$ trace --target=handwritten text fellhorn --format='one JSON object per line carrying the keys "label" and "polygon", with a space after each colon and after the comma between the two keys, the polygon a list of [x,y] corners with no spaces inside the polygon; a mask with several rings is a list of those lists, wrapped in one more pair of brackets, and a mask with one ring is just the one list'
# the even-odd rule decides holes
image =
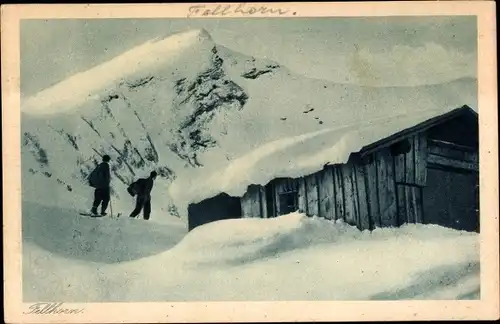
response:
{"label": "handwritten text fellhorn", "polygon": [[[291,10],[287,9],[276,8],[260,5],[262,6],[255,6],[249,5],[245,3],[241,3],[237,5],[228,4],[208,5],[203,4],[190,6],[188,12],[188,17],[199,16],[205,17],[210,16],[238,16],[236,15],[248,16],[260,14],[264,15],[268,14],[275,15],[283,15],[287,14]],[[296,11],[291,14],[296,15]]]}
{"label": "handwritten text fellhorn", "polygon": [[23,314],[37,314],[41,315],[60,314],[78,314],[82,313],[85,309],[71,308],[67,308],[63,307],[63,303],[38,303],[30,305],[29,310]]}

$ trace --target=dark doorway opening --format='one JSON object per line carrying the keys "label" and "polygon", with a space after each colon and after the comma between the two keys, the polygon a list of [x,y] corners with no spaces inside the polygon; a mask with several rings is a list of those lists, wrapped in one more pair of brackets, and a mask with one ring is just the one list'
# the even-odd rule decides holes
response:
{"label": "dark doorway opening", "polygon": [[267,213],[268,217],[276,217],[276,209],[274,197],[274,187],[273,183],[269,183],[269,184],[265,186],[265,191],[266,199],[267,205],[266,203]]}
{"label": "dark doorway opening", "polygon": [[427,185],[423,190],[423,219],[424,223],[435,224],[460,230],[473,231],[479,232],[479,209],[477,196],[478,196],[478,172],[461,172],[457,170],[442,168],[428,168]]}
{"label": "dark doorway opening", "polygon": [[298,210],[298,192],[294,191],[289,191],[291,192],[285,192],[279,193],[280,215],[284,215],[287,214],[292,213]]}
{"label": "dark doorway opening", "polygon": [[208,223],[220,220],[228,219],[241,218],[242,214],[240,197],[233,197],[223,193],[214,197],[195,204],[190,204],[188,208],[188,224],[189,230],[191,230],[198,226]]}

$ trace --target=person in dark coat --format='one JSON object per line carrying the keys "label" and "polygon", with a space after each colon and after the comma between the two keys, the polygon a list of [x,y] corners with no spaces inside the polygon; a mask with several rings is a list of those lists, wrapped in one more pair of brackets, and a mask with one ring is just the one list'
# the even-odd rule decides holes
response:
{"label": "person in dark coat", "polygon": [[93,205],[91,211],[92,215],[97,215],[97,210],[100,204],[101,206],[101,215],[104,216],[106,215],[106,210],[110,200],[110,183],[111,179],[109,163],[110,159],[110,156],[104,154],[103,158],[103,162],[99,164],[96,168],[92,173],[90,177],[90,185],[95,188]]}
{"label": "person in dark coat", "polygon": [[151,192],[153,187],[154,181],[157,176],[157,172],[153,170],[148,178],[142,178],[131,184],[127,189],[129,193],[133,196],[137,195],[135,208],[130,215],[130,217],[135,218],[143,209],[143,216],[146,221],[150,218],[151,208]]}

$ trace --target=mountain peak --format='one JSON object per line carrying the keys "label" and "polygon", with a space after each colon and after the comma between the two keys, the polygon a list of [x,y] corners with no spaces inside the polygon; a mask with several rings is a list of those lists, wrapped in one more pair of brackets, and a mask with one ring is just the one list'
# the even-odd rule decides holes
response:
{"label": "mountain peak", "polygon": [[208,40],[212,41],[213,40],[211,36],[207,30],[203,28],[198,30],[198,36],[199,40],[203,41]]}
{"label": "mountain peak", "polygon": [[151,41],[155,43],[160,42],[176,40],[177,41],[181,41],[195,43],[195,39],[199,42],[208,41],[213,41],[211,36],[207,30],[203,28],[199,29],[191,29],[180,32],[169,34]]}

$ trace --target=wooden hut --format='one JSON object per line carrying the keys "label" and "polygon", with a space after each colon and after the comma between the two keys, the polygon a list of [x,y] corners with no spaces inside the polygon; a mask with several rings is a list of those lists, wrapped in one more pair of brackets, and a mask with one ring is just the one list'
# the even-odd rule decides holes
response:
{"label": "wooden hut", "polygon": [[[280,178],[272,180],[266,186],[250,185],[244,195],[240,200],[241,212],[233,213],[233,217],[274,217],[296,211],[333,220],[341,219],[363,230],[371,230],[377,227],[395,227],[407,223],[429,223],[467,231],[479,231],[478,152],[478,116],[471,108],[464,106],[405,129],[390,136],[365,146],[357,152],[352,152],[346,164],[328,165],[318,172],[297,178]],[[219,206],[210,211],[214,216],[208,217],[211,221],[227,217],[227,213],[217,211],[225,204],[215,204]],[[190,206],[189,218],[200,218],[193,210],[207,203],[208,200]]]}

